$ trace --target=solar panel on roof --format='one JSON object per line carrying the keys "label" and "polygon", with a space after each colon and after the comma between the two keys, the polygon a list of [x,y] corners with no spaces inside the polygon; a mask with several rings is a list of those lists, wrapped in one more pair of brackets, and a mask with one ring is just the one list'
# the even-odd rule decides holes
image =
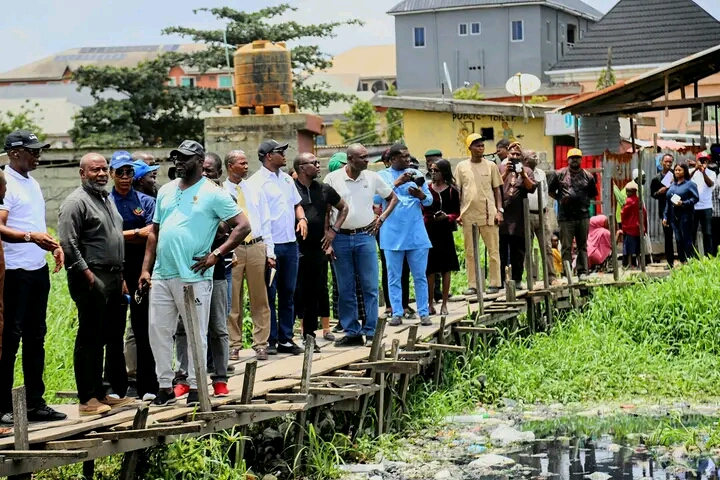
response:
{"label": "solar panel on roof", "polygon": [[84,47],[79,50],[79,54],[96,54],[100,53],[105,54],[119,54],[141,52],[154,52],[161,49],[161,45],[143,45],[139,46],[128,46],[106,47]]}

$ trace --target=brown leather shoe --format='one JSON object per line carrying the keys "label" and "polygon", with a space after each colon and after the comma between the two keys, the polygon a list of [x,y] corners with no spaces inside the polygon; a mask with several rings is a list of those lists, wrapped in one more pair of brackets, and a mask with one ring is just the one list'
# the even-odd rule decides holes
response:
{"label": "brown leather shoe", "polygon": [[259,361],[263,361],[268,360],[268,354],[266,349],[260,348],[256,350],[256,359]]}
{"label": "brown leather shoe", "polygon": [[99,402],[110,407],[113,409],[122,407],[134,403],[135,399],[128,397],[120,398],[116,398],[112,396],[106,395],[106,397]]}
{"label": "brown leather shoe", "polygon": [[82,416],[101,415],[110,412],[111,407],[102,403],[96,399],[92,398],[85,404],[79,404],[79,415]]}
{"label": "brown leather shoe", "polygon": [[230,351],[229,355],[229,359],[233,361],[235,361],[239,360],[239,355],[240,349],[238,348],[232,348]]}

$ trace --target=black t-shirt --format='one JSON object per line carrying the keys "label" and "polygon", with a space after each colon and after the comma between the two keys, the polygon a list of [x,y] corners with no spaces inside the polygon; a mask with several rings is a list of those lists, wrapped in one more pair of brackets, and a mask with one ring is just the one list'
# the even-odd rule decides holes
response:
{"label": "black t-shirt", "polygon": [[309,187],[304,186],[299,180],[294,181],[302,199],[300,204],[304,210],[308,225],[308,233],[305,241],[298,235],[297,239],[301,248],[320,248],[322,239],[325,233],[325,218],[328,205],[334,206],[340,202],[341,198],[334,188],[329,185],[313,181]]}
{"label": "black t-shirt", "polygon": [[[232,259],[232,251],[223,258],[218,260],[214,267],[213,274],[213,280],[226,280],[226,270],[227,266],[231,263]],[[215,239],[211,247],[211,252],[220,247],[227,239],[229,235],[226,235],[218,239]]]}

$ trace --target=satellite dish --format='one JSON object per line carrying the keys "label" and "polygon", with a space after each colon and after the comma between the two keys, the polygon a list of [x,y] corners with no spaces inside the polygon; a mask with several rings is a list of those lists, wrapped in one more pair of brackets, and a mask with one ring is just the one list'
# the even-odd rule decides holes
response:
{"label": "satellite dish", "polygon": [[510,78],[506,83],[506,90],[513,95],[522,97],[531,95],[540,89],[541,85],[541,82],[539,78],[531,74],[518,73]]}
{"label": "satellite dish", "polygon": [[531,74],[526,74],[518,73],[510,78],[506,83],[506,90],[512,95],[521,97],[524,116],[524,122],[528,124],[528,116],[525,101],[525,97],[531,95],[540,89],[541,83],[538,77]]}
{"label": "satellite dish", "polygon": [[445,79],[447,83],[450,93],[452,93],[453,92],[452,85],[448,68],[446,62],[443,62],[444,71]]}

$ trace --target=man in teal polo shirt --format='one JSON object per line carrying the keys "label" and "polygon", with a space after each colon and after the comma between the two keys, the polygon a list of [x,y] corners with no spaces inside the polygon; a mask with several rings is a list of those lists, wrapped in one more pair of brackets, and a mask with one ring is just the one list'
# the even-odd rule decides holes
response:
{"label": "man in teal polo shirt", "polygon": [[[176,149],[171,151],[170,156],[176,168],[177,179],[163,186],[158,193],[152,231],[149,235],[139,288],[146,291],[150,286],[150,306],[149,337],[156,363],[159,390],[154,405],[167,405],[176,402],[172,387],[173,336],[176,332],[178,317],[185,315],[184,287],[190,285],[194,287],[196,309],[202,344],[200,358],[206,358],[213,267],[226,254],[233,251],[251,231],[249,221],[226,191],[201,175],[205,154],[203,147],[197,142],[186,140]],[[191,387],[186,404],[191,405],[199,403],[196,373],[200,375],[199,381],[205,381],[205,371],[195,368],[192,355],[188,362],[188,379]],[[229,237],[218,249],[209,252],[220,222],[225,222],[233,229]]]}

